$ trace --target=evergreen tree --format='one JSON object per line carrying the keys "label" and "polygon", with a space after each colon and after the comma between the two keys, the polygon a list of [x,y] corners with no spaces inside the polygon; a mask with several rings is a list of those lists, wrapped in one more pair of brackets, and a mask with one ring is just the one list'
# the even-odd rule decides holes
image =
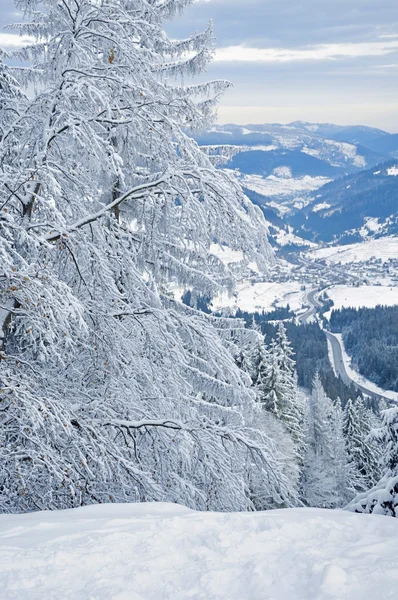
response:
{"label": "evergreen tree", "polygon": [[301,493],[303,500],[308,506],[327,507],[331,508],[343,505],[351,495],[347,464],[348,459],[345,450],[342,432],[341,409],[338,403],[335,407],[325,393],[318,373],[314,378],[312,393],[307,404],[306,425],[306,450],[302,474]]}
{"label": "evergreen tree", "polygon": [[392,475],[398,475],[398,407],[392,407],[381,412],[381,425],[378,429],[374,429],[371,433],[372,438],[378,445],[380,449],[380,465],[382,473],[384,474],[388,473]]}
{"label": "evergreen tree", "polygon": [[291,436],[299,454],[302,454],[303,442],[303,404],[298,389],[293,353],[284,327],[281,322],[276,338],[271,343],[269,349],[257,348],[253,361],[255,375],[253,381],[257,399],[266,411],[270,412],[282,422]]}
{"label": "evergreen tree", "polygon": [[353,470],[354,477],[353,482],[354,488],[360,491],[368,488],[374,485],[377,480],[379,475],[378,460],[378,452],[376,447],[369,438],[371,418],[369,413],[364,404],[362,399],[358,398],[355,403],[350,399],[346,405],[343,418],[343,432],[347,450]]}
{"label": "evergreen tree", "polygon": [[381,411],[382,421],[381,427],[371,432],[372,439],[381,447],[381,460],[380,460],[383,476],[379,482],[369,490],[360,494],[348,505],[348,509],[357,512],[380,514],[389,516],[398,517],[398,407],[395,407]]}
{"label": "evergreen tree", "polygon": [[333,473],[336,483],[334,498],[336,506],[342,506],[347,504],[352,498],[355,492],[353,484],[354,472],[347,450],[343,430],[343,411],[340,400],[338,397],[334,403],[330,417],[332,433],[333,433],[331,442]]}
{"label": "evergreen tree", "polygon": [[270,357],[265,344],[264,338],[261,334],[257,334],[253,350],[252,349],[250,360],[250,366],[252,382],[256,392],[257,401],[262,403],[262,395],[260,390],[263,390],[265,385],[265,379],[267,375],[270,362]]}

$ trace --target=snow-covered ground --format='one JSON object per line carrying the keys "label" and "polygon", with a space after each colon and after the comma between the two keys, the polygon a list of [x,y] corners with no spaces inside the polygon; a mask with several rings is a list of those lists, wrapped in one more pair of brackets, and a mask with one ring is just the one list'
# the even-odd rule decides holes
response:
{"label": "snow-covered ground", "polygon": [[387,174],[390,176],[398,176],[398,165],[392,167],[387,170]]}
{"label": "snow-covered ground", "polygon": [[256,192],[265,196],[276,196],[281,198],[294,196],[294,194],[301,194],[315,191],[330,181],[330,179],[323,177],[315,177],[307,176],[295,178],[286,171],[277,173],[265,178],[260,175],[242,175],[239,179],[242,185]]}
{"label": "snow-covered ground", "polygon": [[[349,378],[358,384],[373,392],[396,402],[398,402],[398,393],[391,390],[385,390],[379,387],[374,383],[361,375],[351,367],[351,359],[345,349],[342,334],[333,334],[339,341],[342,351],[342,355],[346,372]],[[333,355],[330,349],[329,352],[329,359],[331,359],[331,363],[333,366]],[[330,342],[328,339],[328,346],[330,346]]]}
{"label": "snow-covered ground", "polygon": [[226,265],[239,263],[244,261],[245,259],[244,255],[242,251],[235,251],[231,249],[227,246],[223,246],[218,244],[212,244],[210,248],[210,252],[221,260]]}
{"label": "snow-covered ground", "polygon": [[364,262],[374,257],[386,262],[391,258],[398,258],[398,237],[390,237],[373,239],[362,242],[349,245],[329,247],[316,250],[307,255],[315,260],[324,259],[331,263],[336,263],[340,262],[343,264],[355,262]]}
{"label": "snow-covered ground", "polygon": [[313,207],[312,212],[319,212],[320,210],[327,209],[331,207],[331,205],[325,202],[317,204]]}
{"label": "snow-covered ground", "polygon": [[[327,289],[328,296],[333,300],[334,304],[333,308],[337,310],[344,307],[349,307],[358,308],[362,307],[373,308],[379,305],[392,306],[398,304],[398,287],[376,286],[363,286],[359,287],[341,286],[335,286]],[[328,319],[330,315],[330,311],[324,315]]]}
{"label": "snow-covered ground", "polygon": [[280,246],[284,246],[290,244],[294,244],[300,246],[315,247],[318,245],[305,239],[295,235],[292,228],[290,226],[287,231],[280,229],[275,236],[276,241]]}
{"label": "snow-covered ground", "polygon": [[396,597],[398,578],[398,561],[396,551],[398,535],[398,520],[381,516],[317,509],[289,509],[259,513],[227,514],[194,512],[177,505],[157,504],[101,505],[65,511],[0,516],[0,597],[5,600],[293,600],[343,600],[392,599]]}
{"label": "snow-covered ground", "polygon": [[239,308],[244,311],[253,312],[262,310],[271,311],[274,306],[287,306],[288,303],[292,310],[300,310],[304,302],[305,291],[301,290],[302,284],[296,281],[283,283],[273,282],[260,282],[252,284],[248,280],[237,284],[236,293],[231,297],[227,292],[214,299],[213,304],[213,310],[219,310],[229,308]]}

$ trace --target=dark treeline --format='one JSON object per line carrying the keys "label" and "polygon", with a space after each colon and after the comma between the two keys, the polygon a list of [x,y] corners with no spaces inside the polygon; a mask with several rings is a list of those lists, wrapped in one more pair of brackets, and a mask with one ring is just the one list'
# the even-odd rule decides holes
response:
{"label": "dark treeline", "polygon": [[342,333],[344,342],[347,352],[353,359],[360,373],[384,389],[398,390],[398,306],[388,307],[378,305],[375,309],[365,308],[356,309],[348,308],[332,311],[330,322],[331,330],[336,333]]}
{"label": "dark treeline", "polygon": [[[286,307],[277,307],[272,311],[268,312],[264,311],[255,313],[255,320],[258,324],[266,322],[277,321],[281,320],[285,321],[294,317],[294,313],[290,309],[289,303]],[[234,317],[244,319],[247,324],[252,323],[253,319],[253,313],[246,312],[238,308],[236,313]]]}

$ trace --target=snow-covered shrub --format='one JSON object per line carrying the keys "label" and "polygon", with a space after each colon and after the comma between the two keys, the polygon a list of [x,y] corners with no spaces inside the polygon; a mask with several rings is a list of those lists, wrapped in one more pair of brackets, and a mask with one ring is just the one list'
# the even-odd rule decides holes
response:
{"label": "snow-covered shrub", "polygon": [[370,490],[357,495],[351,503],[346,508],[353,512],[370,514],[370,513],[395,517],[398,517],[398,475],[393,476],[386,474],[377,485]]}

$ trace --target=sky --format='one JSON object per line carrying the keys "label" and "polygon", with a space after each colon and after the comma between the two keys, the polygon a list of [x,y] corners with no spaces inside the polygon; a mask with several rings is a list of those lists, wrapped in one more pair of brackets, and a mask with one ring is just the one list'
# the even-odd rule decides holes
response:
{"label": "sky", "polygon": [[[172,38],[186,37],[207,27],[208,21],[212,20],[217,43],[215,56],[206,73],[208,79],[229,79],[235,85],[222,100],[218,113],[218,122],[241,124],[275,122],[285,123],[297,120],[317,122],[331,122],[344,125],[361,124],[377,127],[392,132],[398,132],[398,2],[394,0],[282,0],[199,0],[165,27]],[[0,0],[0,46],[11,46],[15,39],[2,30],[3,25],[14,20],[13,0]]]}

